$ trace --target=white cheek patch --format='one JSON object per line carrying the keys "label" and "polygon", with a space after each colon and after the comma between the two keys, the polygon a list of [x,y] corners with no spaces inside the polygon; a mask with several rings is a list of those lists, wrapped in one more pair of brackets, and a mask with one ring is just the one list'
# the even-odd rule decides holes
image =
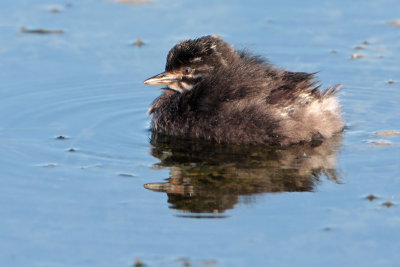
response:
{"label": "white cheek patch", "polygon": [[181,87],[182,87],[186,90],[191,90],[193,87],[193,85],[185,83],[186,82],[180,82]]}
{"label": "white cheek patch", "polygon": [[175,82],[175,83],[168,84],[168,87],[173,90],[181,93],[184,91],[179,84],[180,83]]}
{"label": "white cheek patch", "polygon": [[193,85],[180,81],[182,82],[177,82],[169,84],[168,83],[168,87],[172,90],[182,93],[185,91],[188,91],[192,89],[193,87]]}

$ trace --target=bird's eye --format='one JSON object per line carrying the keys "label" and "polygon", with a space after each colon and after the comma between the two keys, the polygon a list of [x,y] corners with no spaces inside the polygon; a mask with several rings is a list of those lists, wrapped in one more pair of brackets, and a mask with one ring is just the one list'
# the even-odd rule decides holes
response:
{"label": "bird's eye", "polygon": [[192,70],[190,67],[186,67],[188,68],[185,68],[184,72],[186,73],[184,74],[189,74],[193,71]]}

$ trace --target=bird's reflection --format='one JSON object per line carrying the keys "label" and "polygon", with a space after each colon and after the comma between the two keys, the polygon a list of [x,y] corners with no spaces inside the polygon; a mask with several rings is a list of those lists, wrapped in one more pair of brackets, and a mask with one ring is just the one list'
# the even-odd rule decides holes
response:
{"label": "bird's reflection", "polygon": [[339,136],[326,140],[322,143],[309,143],[288,147],[243,146],[216,144],[201,140],[185,139],[153,133],[150,141],[152,146],[151,153],[161,161],[154,167],[170,167],[170,177],[164,183],[146,183],[145,188],[155,191],[167,193],[171,208],[196,213],[219,213],[232,208],[238,203],[239,196],[249,196],[262,193],[283,192],[298,192],[313,191],[319,182],[323,173],[330,180],[340,184],[340,180],[335,170],[336,154],[339,148],[341,137]]}

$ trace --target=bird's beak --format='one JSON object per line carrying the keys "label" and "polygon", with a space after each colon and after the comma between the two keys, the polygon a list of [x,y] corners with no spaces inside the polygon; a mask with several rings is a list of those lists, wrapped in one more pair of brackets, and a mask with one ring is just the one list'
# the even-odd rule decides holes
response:
{"label": "bird's beak", "polygon": [[145,84],[152,85],[167,85],[178,81],[181,80],[181,76],[179,74],[170,72],[164,72],[145,80],[143,83]]}

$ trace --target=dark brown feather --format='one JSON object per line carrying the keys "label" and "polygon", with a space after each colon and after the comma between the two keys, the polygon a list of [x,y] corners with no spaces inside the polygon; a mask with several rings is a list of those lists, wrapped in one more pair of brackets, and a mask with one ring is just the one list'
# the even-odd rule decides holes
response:
{"label": "dark brown feather", "polygon": [[170,51],[167,60],[166,70],[169,71],[189,65],[192,59],[198,57],[202,59],[199,64],[207,64],[213,67],[211,71],[197,82],[192,89],[181,93],[165,89],[163,94],[155,100],[149,111],[152,117],[152,130],[170,135],[211,140],[220,143],[246,144],[286,145],[302,142],[307,142],[317,139],[329,138],[336,133],[342,131],[344,126],[340,112],[340,108],[335,95],[341,86],[337,85],[322,92],[314,80],[314,74],[299,72],[291,72],[279,69],[258,56],[254,56],[247,52],[241,51],[237,52],[228,44],[219,39],[209,36],[198,39],[186,41],[176,46]]}

